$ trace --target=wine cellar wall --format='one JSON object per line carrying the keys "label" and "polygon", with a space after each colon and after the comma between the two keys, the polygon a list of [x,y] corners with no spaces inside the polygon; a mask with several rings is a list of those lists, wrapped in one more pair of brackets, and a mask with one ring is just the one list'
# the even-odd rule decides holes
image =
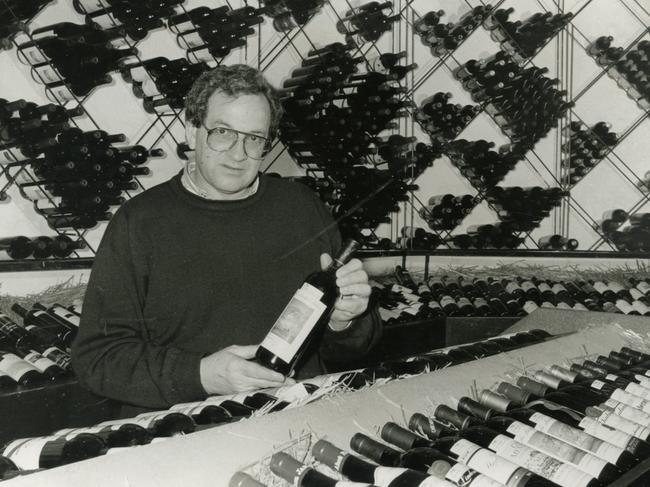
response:
{"label": "wine cellar wall", "polygon": [[[650,126],[647,101],[637,101],[608,61],[594,58],[588,51],[601,36],[612,36],[611,45],[630,51],[649,39],[650,11],[642,0],[493,1],[492,9],[514,9],[507,22],[524,21],[537,13],[563,14],[562,24],[537,50],[517,59],[521,69],[546,68],[547,88],[536,94],[541,118],[556,116],[542,137],[525,131],[531,129],[519,113],[519,126],[493,109],[476,79],[460,79],[458,68],[470,61],[488,59],[500,50],[498,29],[490,31],[480,22],[465,29],[465,37],[433,46],[429,30],[428,46],[423,41],[423,20],[428,12],[444,11],[440,23],[463,23],[471,9],[487,5],[479,1],[393,0],[385,31],[375,42],[355,36],[359,47],[349,52],[361,74],[374,65],[378,54],[406,52],[397,64],[413,68],[399,73],[399,111],[392,128],[374,134],[384,139],[397,134],[425,143],[421,164],[400,160],[397,169],[379,155],[368,153],[346,163],[325,160],[337,152],[316,154],[318,162],[310,165],[294,146],[296,135],[286,127],[265,162],[266,171],[288,176],[309,175],[335,184],[346,179],[348,193],[371,192],[373,198],[330,200],[337,216],[349,216],[351,207],[386,207],[390,222],[366,215],[370,222],[362,232],[399,243],[404,226],[420,227],[438,236],[440,248],[458,248],[467,253],[462,237],[472,226],[499,223],[508,201],[516,201],[514,192],[499,196],[494,188],[560,188],[547,213],[536,216],[531,208],[540,202],[537,193],[527,191],[518,204],[531,210],[516,229],[515,248],[535,250],[541,237],[556,234],[577,240],[579,250],[607,251],[616,249],[601,225],[604,213],[618,208],[629,214],[649,212],[646,174],[650,169]],[[182,111],[175,108],[148,113],[131,84],[114,70],[111,82],[63,104],[69,110],[79,105],[84,111],[71,120],[83,130],[101,129],[110,134],[125,134],[126,140],[114,147],[139,144],[153,151],[145,166],[150,174],[135,175],[136,184],[122,192],[125,199],[167,179],[183,168],[176,149],[184,140]],[[313,10],[305,24],[278,32],[270,15],[263,15],[245,38],[245,45],[234,49],[224,57],[211,56],[208,65],[244,63],[260,68],[276,86],[283,86],[312,50],[334,42],[345,42],[344,26],[349,32],[354,26],[340,24],[345,12],[364,2],[329,0]],[[17,181],[39,181],[30,167],[3,167],[0,176],[0,190],[9,197],[0,203],[1,238],[22,235],[32,237],[56,233],[19,191]],[[62,99],[52,90],[47,91],[32,66],[17,49],[34,38],[20,31],[0,54],[0,98],[12,101],[23,98],[39,105]],[[164,24],[129,46],[138,49],[130,63],[162,56],[171,59],[186,57],[195,62],[196,52],[182,48],[187,36],[178,37],[171,26]],[[603,121],[617,136],[588,167],[576,172],[578,154],[570,152],[571,128],[595,126]],[[478,147],[488,142],[505,155],[512,140],[519,143],[517,162],[488,184],[472,179],[467,164],[479,157]],[[449,93],[447,104],[476,107],[454,134],[433,134],[425,106],[436,93]],[[450,193],[457,196],[472,195],[469,211],[451,225],[431,224],[427,200]],[[82,23],[85,17],[73,9],[72,1],[56,0],[46,5],[27,25],[31,31],[58,22]],[[86,244],[71,256],[93,256],[107,222],[101,221],[96,225],[77,229],[61,227],[56,231]],[[265,2],[188,0],[175,8],[178,14],[201,6],[264,7]],[[373,191],[390,179],[404,181],[399,188],[407,197],[387,197],[388,191]],[[546,113],[552,91],[557,89],[564,105],[558,114]],[[522,97],[510,100],[510,105],[538,106]],[[357,169],[356,180],[345,173],[363,164],[366,172]],[[502,37],[501,48],[512,49],[512,42]],[[378,110],[370,104],[365,109]]]}

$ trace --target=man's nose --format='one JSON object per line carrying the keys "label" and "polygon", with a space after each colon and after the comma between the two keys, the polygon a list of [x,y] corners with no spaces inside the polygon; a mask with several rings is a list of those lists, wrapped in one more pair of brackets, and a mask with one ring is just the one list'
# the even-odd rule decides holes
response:
{"label": "man's nose", "polygon": [[248,157],[245,150],[244,143],[244,137],[240,136],[230,150],[231,156],[233,159],[240,162],[244,160]]}

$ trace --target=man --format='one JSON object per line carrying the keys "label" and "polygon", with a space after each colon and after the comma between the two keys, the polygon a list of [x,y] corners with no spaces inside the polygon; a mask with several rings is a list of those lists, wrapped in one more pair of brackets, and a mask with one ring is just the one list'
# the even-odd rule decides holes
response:
{"label": "man", "polygon": [[[186,137],[196,156],[179,175],[136,196],[122,206],[111,221],[98,250],[85,297],[80,331],[71,351],[78,380],[97,393],[135,406],[161,409],[176,403],[200,400],[209,394],[226,394],[286,384],[291,380],[252,361],[257,347],[305,277],[320,265],[324,268],[341,245],[339,233],[326,208],[311,191],[301,185],[259,174],[261,162],[277,129],[282,109],[273,89],[257,70],[243,65],[220,67],[203,74],[196,82],[186,98]],[[313,346],[298,371],[298,378],[322,374],[324,360],[355,360],[378,340],[381,322],[368,305],[370,290],[367,276],[357,258],[336,271],[340,296],[316,350]],[[139,412],[128,407],[125,414]]]}

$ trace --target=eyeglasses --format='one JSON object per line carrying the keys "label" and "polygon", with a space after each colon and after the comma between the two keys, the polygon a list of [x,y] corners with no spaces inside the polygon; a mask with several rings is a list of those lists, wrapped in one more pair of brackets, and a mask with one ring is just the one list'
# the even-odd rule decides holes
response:
{"label": "eyeglasses", "polygon": [[244,132],[224,127],[217,127],[210,129],[203,125],[207,132],[207,144],[213,150],[219,152],[224,152],[230,150],[238,141],[240,136],[244,136],[244,152],[250,159],[261,160],[265,155],[269,143],[269,139],[258,135]]}

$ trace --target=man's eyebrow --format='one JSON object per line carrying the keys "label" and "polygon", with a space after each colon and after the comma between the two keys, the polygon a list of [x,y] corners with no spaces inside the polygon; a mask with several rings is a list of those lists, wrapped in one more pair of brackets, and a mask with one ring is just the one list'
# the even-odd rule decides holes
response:
{"label": "man's eyebrow", "polygon": [[[210,125],[212,126],[208,128],[213,128],[216,126],[223,126],[229,128],[233,128],[230,124],[224,121],[218,119],[213,121]],[[263,130],[254,130],[250,132],[245,132],[258,135],[256,134],[262,135],[260,136],[266,137],[267,131]]]}

